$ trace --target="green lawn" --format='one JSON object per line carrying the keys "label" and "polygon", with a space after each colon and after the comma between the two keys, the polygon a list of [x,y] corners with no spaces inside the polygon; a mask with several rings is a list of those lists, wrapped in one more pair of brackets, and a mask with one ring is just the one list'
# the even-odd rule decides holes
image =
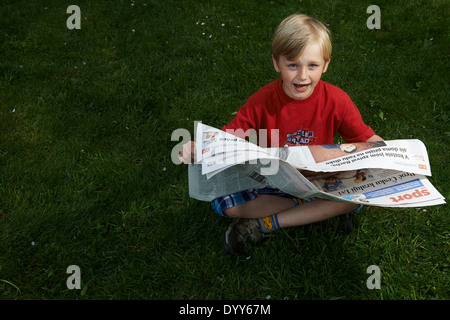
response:
{"label": "green lawn", "polygon": [[[215,215],[207,203],[188,198],[187,167],[171,163],[171,150],[179,141],[171,141],[171,133],[179,127],[193,132],[194,120],[219,127],[231,120],[235,111],[260,87],[277,78],[270,58],[272,33],[284,17],[300,11],[324,21],[333,33],[333,59],[323,79],[344,89],[359,108],[366,122],[384,139],[421,139],[427,147],[433,172],[430,182],[449,199],[448,168],[450,131],[449,124],[449,1],[424,1],[206,1],[45,1],[1,0],[0,13],[0,298],[5,299],[234,299],[290,300],[305,299],[449,299],[449,218],[447,205],[408,210],[367,207],[355,217],[356,228],[350,235],[339,233],[332,221],[284,230],[269,236],[260,247],[248,247],[243,254],[231,257],[222,254],[222,234],[230,222]],[[381,30],[368,30],[366,7],[376,3],[381,9]],[[81,29],[68,30],[66,8],[73,3],[81,8]],[[375,264],[381,269],[381,289],[368,290],[366,268]],[[66,283],[69,265],[79,265],[81,272],[81,289],[68,290]]]}

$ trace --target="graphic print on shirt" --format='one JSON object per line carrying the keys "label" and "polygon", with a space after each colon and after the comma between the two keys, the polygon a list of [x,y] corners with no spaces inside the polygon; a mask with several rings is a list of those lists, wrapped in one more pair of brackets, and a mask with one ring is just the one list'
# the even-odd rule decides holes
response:
{"label": "graphic print on shirt", "polygon": [[314,136],[314,131],[311,131],[307,129],[301,129],[292,133],[289,133],[286,135],[286,139],[282,146],[293,146],[306,145],[313,144],[317,137]]}

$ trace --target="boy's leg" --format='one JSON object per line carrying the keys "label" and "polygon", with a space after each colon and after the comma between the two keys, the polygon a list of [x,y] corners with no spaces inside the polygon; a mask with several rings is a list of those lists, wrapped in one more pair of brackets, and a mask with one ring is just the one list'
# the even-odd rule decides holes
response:
{"label": "boy's leg", "polygon": [[280,228],[290,227],[304,225],[322,221],[338,216],[351,212],[359,208],[359,205],[341,202],[334,202],[318,199],[313,201],[307,202],[299,206],[291,208],[277,214],[277,217]]}
{"label": "boy's leg", "polygon": [[228,208],[224,210],[225,215],[231,218],[245,218],[249,219],[254,218],[262,218],[273,214],[274,213],[282,212],[288,209],[295,207],[296,204],[292,198],[289,198],[272,195],[267,195],[263,194],[258,196],[254,199],[232,207]]}
{"label": "boy's leg", "polygon": [[297,206],[293,199],[269,195],[261,195],[252,200],[227,209],[223,212],[228,216],[234,218],[264,218],[276,214],[278,222],[280,228],[290,227],[304,225],[322,221],[353,211],[359,207],[358,205],[342,202],[333,202],[319,199],[312,201],[306,202],[301,205]]}

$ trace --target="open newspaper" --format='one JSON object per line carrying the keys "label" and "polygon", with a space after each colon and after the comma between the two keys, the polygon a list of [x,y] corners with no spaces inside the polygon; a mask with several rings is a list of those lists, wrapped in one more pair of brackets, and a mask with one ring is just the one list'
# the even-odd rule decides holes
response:
{"label": "open newspaper", "polygon": [[328,145],[299,146],[276,148],[262,148],[257,145],[213,127],[198,123],[196,130],[196,148],[197,158],[196,163],[189,165],[189,191],[192,198],[204,201],[210,201],[218,197],[254,188],[270,187],[279,189],[295,197],[306,198],[311,197],[369,205],[388,207],[420,207],[445,204],[444,198],[434,187],[425,176],[432,176],[426,148],[421,141],[415,139]]}

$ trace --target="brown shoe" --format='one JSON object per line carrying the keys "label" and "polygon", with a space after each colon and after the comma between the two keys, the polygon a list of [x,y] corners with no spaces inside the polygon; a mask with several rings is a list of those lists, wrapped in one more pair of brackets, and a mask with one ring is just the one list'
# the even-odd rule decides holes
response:
{"label": "brown shoe", "polygon": [[264,234],[260,232],[258,219],[247,219],[239,218],[233,220],[228,228],[224,233],[223,244],[225,254],[232,255],[241,251],[245,247],[245,243],[249,241],[254,244],[257,244],[261,242],[264,236]]}

